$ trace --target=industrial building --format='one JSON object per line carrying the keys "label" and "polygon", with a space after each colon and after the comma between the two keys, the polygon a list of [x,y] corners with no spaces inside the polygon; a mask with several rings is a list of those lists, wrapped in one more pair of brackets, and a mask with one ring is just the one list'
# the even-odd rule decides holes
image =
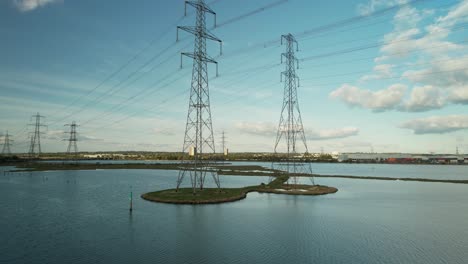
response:
{"label": "industrial building", "polygon": [[425,164],[468,164],[468,156],[464,155],[454,155],[432,154],[426,154],[428,155],[420,154],[396,153],[340,153],[337,158],[339,162],[358,163],[395,163],[404,164],[408,163]]}

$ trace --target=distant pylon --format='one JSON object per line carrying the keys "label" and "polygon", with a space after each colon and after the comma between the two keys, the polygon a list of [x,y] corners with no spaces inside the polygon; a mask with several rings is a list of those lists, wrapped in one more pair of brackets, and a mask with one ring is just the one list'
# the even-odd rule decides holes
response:
{"label": "distant pylon", "polygon": [[77,136],[76,127],[78,126],[74,120],[71,124],[67,124],[64,126],[70,126],[70,132],[64,132],[70,135],[68,140],[69,142],[67,150],[67,156],[71,157],[76,160],[78,155],[78,151],[77,142],[78,141]]}
{"label": "distant pylon", "polygon": [[227,156],[228,155],[228,151],[226,147],[226,140],[225,131],[222,131],[221,141],[222,145],[222,151],[224,152],[222,152],[224,156]]}
{"label": "distant pylon", "polygon": [[4,142],[2,151],[2,155],[7,156],[11,156],[11,143],[14,141],[10,139],[10,136],[7,130],[5,137],[4,138]]}
{"label": "distant pylon", "polygon": [[[177,183],[177,190],[178,190],[186,174],[190,175],[193,194],[195,194],[197,189],[203,190],[205,177],[208,172],[207,166],[209,162],[204,159],[203,154],[208,152],[215,153],[215,146],[214,142],[210,104],[208,78],[207,63],[214,63],[217,67],[217,62],[206,54],[206,39],[217,41],[221,46],[223,42],[206,29],[206,13],[212,13],[215,17],[215,27],[216,25],[216,13],[202,0],[197,1],[185,1],[185,16],[188,4],[196,9],[196,26],[181,26],[177,27],[177,40],[179,28],[180,29],[195,35],[194,49],[194,53],[181,53],[181,68],[182,66],[182,57],[186,56],[193,59],[193,66],[189,105],[183,147],[184,154],[189,151],[193,154],[182,170],[179,173]],[[216,172],[210,172],[218,188],[220,188],[219,178]]]}
{"label": "distant pylon", "polygon": [[[292,182],[296,186],[298,182],[297,174],[307,173],[312,175],[312,169],[309,163],[305,163],[302,157],[298,155],[296,142],[300,140],[305,149],[305,153],[308,154],[308,149],[298,101],[297,87],[299,86],[299,78],[296,74],[296,66],[298,69],[298,60],[295,56],[295,45],[298,52],[298,43],[292,34],[281,35],[281,45],[285,39],[286,44],[286,52],[281,54],[281,63],[285,57],[286,70],[281,73],[281,81],[283,76],[285,77],[284,92],[284,97],[274,150],[277,154],[277,148],[283,138],[286,142],[286,157],[280,159],[280,163],[273,164],[274,168],[280,170],[289,176],[288,184]],[[311,178],[312,183],[314,184],[313,178]]]}
{"label": "distant pylon", "polygon": [[45,127],[45,125],[41,124],[41,118],[45,118],[38,113],[36,114],[31,117],[35,119],[35,123],[30,125],[35,127],[33,135],[31,137],[31,142],[29,151],[29,155],[31,158],[34,157],[39,157],[42,151],[41,146],[40,135],[44,133],[40,131],[41,127]]}

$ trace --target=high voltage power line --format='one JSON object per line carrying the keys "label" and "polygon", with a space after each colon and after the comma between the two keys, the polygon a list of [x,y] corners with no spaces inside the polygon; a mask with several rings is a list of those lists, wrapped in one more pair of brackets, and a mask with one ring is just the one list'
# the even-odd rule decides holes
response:
{"label": "high voltage power line", "polygon": [[[129,105],[129,103],[139,97],[145,97],[149,95],[159,91],[159,89],[154,89],[155,86],[160,83],[179,72],[181,71],[177,70],[174,70],[165,76],[161,78],[159,78],[157,82],[152,84],[147,87],[143,89],[142,89],[135,94],[125,99],[117,104],[113,105],[110,109],[106,110],[107,113],[114,113],[115,110],[119,111],[123,109],[127,106]],[[152,68],[149,72],[151,72],[172,58],[170,56],[169,58]],[[88,123],[93,120],[99,119],[101,117],[94,117],[86,121],[82,124]],[[178,52],[179,52],[185,48],[185,45],[184,47],[178,50]],[[172,81],[176,81],[180,79],[182,78],[180,77]],[[108,114],[103,114],[100,116],[108,116]],[[152,90],[150,89],[153,88]]]}
{"label": "high voltage power line", "polygon": [[[306,57],[301,59],[301,62],[312,60],[314,60],[331,57],[333,56],[351,53],[379,47],[388,46],[396,43],[412,41],[416,41],[419,39],[403,39],[405,40],[401,40],[389,42],[385,42],[377,43],[355,47],[345,49],[337,51],[320,54]],[[458,42],[460,43],[464,43],[467,41],[461,41],[463,42]]]}
{"label": "high voltage power line", "polygon": [[[165,100],[170,101],[172,100],[180,97],[176,96],[175,97],[171,97]],[[390,78],[380,78],[383,79],[397,79],[402,77],[392,77]],[[226,101],[225,104],[230,103],[233,101],[235,101],[238,99],[232,99],[234,100]],[[121,120],[120,121],[115,123],[120,123],[120,122],[125,120],[129,118],[125,118]],[[138,113],[145,111],[147,111],[150,109],[146,109],[142,111],[138,111]],[[244,81],[248,79],[249,78],[243,78],[242,80]],[[239,99],[247,97],[248,96],[243,96],[245,97],[239,97]],[[185,92],[182,93],[178,95],[181,95],[187,93]],[[237,90],[232,93],[236,94]],[[257,76],[254,74],[252,74],[252,76]],[[133,116],[137,114],[132,115]],[[445,71],[448,72],[450,71]],[[303,79],[306,80],[308,79]],[[107,126],[102,126],[105,127]],[[168,84],[169,86],[169,83]],[[267,87],[268,89],[268,86]]]}
{"label": "high voltage power line", "polygon": [[153,88],[152,90],[148,89],[145,90],[146,92],[127,98],[126,100],[120,103],[115,105],[110,109],[106,112],[98,116],[96,116],[90,119],[85,121],[83,124],[87,124],[96,120],[98,120],[108,116],[116,113],[129,106],[130,105],[128,102],[135,99],[137,97],[146,97],[160,92],[171,84],[181,79],[181,78],[185,78],[185,76],[179,76],[172,80],[171,80],[164,85],[160,86],[157,87],[156,85],[174,75],[181,72],[182,71],[179,70],[172,72],[167,75],[157,81],[159,82],[149,86],[149,87]]}
{"label": "high voltage power line", "polygon": [[[112,86],[108,89],[102,94],[91,101],[87,103],[77,111],[74,112],[54,122],[53,124],[60,122],[69,118],[83,111],[92,104],[100,102],[108,95],[111,96],[122,89],[126,86],[124,86],[116,90],[114,90],[130,79],[152,63],[170,49],[174,47],[174,45],[170,45],[145,62],[145,63],[133,71],[122,80],[120,80],[118,84]],[[159,64],[149,70],[152,71],[163,64]],[[142,78],[141,76],[131,82],[132,83]]]}
{"label": "high voltage power line", "polygon": [[[406,74],[405,76],[389,77],[384,77],[377,79],[380,80],[400,79],[403,77],[407,77],[424,76],[436,74],[446,73],[457,72],[468,70],[467,66],[463,68],[453,69],[452,70],[436,71],[431,71],[426,73],[422,73]],[[315,87],[319,86],[334,85],[338,85],[346,82],[342,81],[341,82],[329,83],[322,83],[316,84],[306,83],[308,84]]]}
{"label": "high voltage power line", "polygon": [[[78,98],[61,110],[62,111],[67,109],[95,91],[118,74],[125,68],[138,58],[142,54],[150,48],[155,42],[159,40],[170,31],[169,27],[166,31],[152,41],[129,60],[116,71],[112,73],[106,78],[91,90],[82,96]],[[100,96],[92,101],[88,103],[77,111],[53,122],[51,125],[53,125],[81,112],[88,106],[92,104],[97,102],[109,93],[113,89],[119,86],[136,74],[141,70],[147,66],[162,54],[175,45],[171,44],[143,65],[133,72],[116,86],[113,86]],[[278,5],[288,1],[278,1],[272,4],[267,5],[236,17],[230,19],[218,25],[216,29],[223,26],[227,25],[256,14],[265,11]],[[181,17],[175,24],[179,23],[185,17]],[[115,90],[110,94],[112,95],[122,89]],[[214,3],[219,2],[217,1],[213,1]]]}
{"label": "high voltage power line", "polygon": [[[344,73],[340,73],[327,75],[323,75],[305,79],[303,79],[304,81],[309,80],[323,79],[326,78],[344,76],[350,75],[359,74],[369,73],[369,69],[365,71],[360,71]],[[433,65],[434,63],[447,61],[451,61],[454,59],[443,59],[445,60],[430,61],[432,62],[422,63],[416,63],[408,65],[393,65],[392,70],[396,68],[401,68],[405,67],[416,66]],[[464,60],[459,62],[459,63],[463,63],[465,66],[468,62],[468,58]]]}
{"label": "high voltage power line", "polygon": [[[307,36],[314,35],[328,31],[361,22],[371,18],[377,17],[382,15],[387,14],[400,8],[404,6],[409,6],[417,3],[435,1],[433,0],[414,0],[404,3],[398,4],[382,9],[376,11],[372,13],[365,15],[360,15],[348,18],[324,25],[312,28],[295,34],[298,40]],[[241,53],[254,51],[256,49],[261,49],[270,47],[279,43],[279,41],[276,37],[271,40],[263,42],[247,47],[240,48],[235,50],[231,53],[226,54],[226,56],[230,56]]]}
{"label": "high voltage power line", "polygon": [[[83,95],[77,98],[69,104],[67,105],[63,108],[58,111],[63,111],[67,109],[75,104],[82,99],[86,97],[94,92],[108,81],[110,80],[118,74],[133,62],[151,47],[157,42],[172,29],[173,25],[171,23],[171,26],[166,29],[163,33],[151,40],[148,45],[147,45],[142,49],[138,51],[135,55],[128,60],[121,66],[115,71],[114,71],[109,75],[105,78],[97,85]],[[182,16],[173,24],[177,24],[184,19],[184,16]]]}
{"label": "high voltage power line", "polygon": [[[121,107],[131,105],[130,103],[143,96],[139,94],[136,94],[131,96],[123,101],[117,105],[114,105],[104,113],[94,117],[86,121],[87,122],[92,122],[108,116],[113,113],[114,110],[120,111],[120,110],[124,109]],[[269,67],[274,67],[278,65],[276,64],[264,64],[262,65],[243,70],[239,70],[231,73],[233,75],[241,74],[244,72],[248,73],[266,70],[272,69]],[[224,83],[224,86],[231,87],[233,84],[234,79],[230,80],[226,80],[228,81]],[[315,31],[314,30],[310,30],[308,31],[304,31],[303,34],[305,35],[299,34],[302,36],[309,36],[309,34],[317,34],[315,33],[311,33]],[[332,27],[330,28],[339,28],[339,23],[333,23],[329,25]],[[411,4],[419,2],[429,1],[431,0],[420,0],[418,1],[411,1],[406,4]],[[165,78],[159,79],[158,80],[158,85],[167,80],[166,76]],[[176,97],[170,96],[170,97],[166,99],[166,102],[174,99],[178,97]],[[110,96],[114,95],[119,90],[112,90],[115,92],[111,92]],[[165,84],[167,85],[161,85],[161,87],[170,87],[170,83]],[[342,52],[346,51],[353,52],[348,49],[344,50],[338,51],[335,52]],[[391,11],[386,11],[384,12],[376,12],[379,14],[387,13]],[[115,75],[110,77],[109,80],[118,75],[120,73],[116,73]],[[327,30],[321,29],[320,32],[327,32],[325,31],[330,30],[332,29],[327,29]],[[177,72],[172,72],[167,76],[172,76]],[[325,76],[321,76],[317,78],[328,78]],[[367,16],[367,18],[373,17],[372,13],[371,15]],[[224,73],[225,77],[229,75],[229,73]],[[154,108],[151,109],[160,108],[160,107],[156,105]],[[145,66],[140,69],[144,69],[147,66],[149,66],[149,64]],[[123,121],[129,118],[125,117],[124,117]],[[328,54],[321,54],[326,56],[325,57],[330,54]],[[286,1],[276,1],[279,2],[288,2]],[[185,91],[181,93],[179,94],[182,94],[186,93]],[[366,45],[367,48],[371,45]],[[354,74],[352,73],[344,73],[347,74]],[[302,59],[305,61],[307,58]],[[222,79],[217,79],[220,80],[224,80],[224,78]],[[244,81],[246,78],[241,79]],[[396,7],[391,7],[394,8],[395,11]],[[359,21],[363,21],[365,19],[363,19]],[[351,22],[351,24],[353,23],[357,23],[355,22]],[[77,101],[84,99],[82,98]],[[230,18],[227,22],[231,20]],[[219,2],[217,1],[212,1],[215,2]],[[375,15],[376,17],[379,15]],[[365,48],[364,46],[361,48]],[[251,75],[253,74],[249,74],[247,75]],[[144,50],[143,52],[140,53],[144,53]],[[95,88],[98,89],[99,87]],[[101,97],[98,98],[102,99]],[[397,5],[400,6],[402,5]],[[326,27],[321,27],[324,28]],[[465,42],[460,42],[463,43]],[[349,48],[352,49],[354,48]],[[349,60],[352,61],[354,60]],[[100,85],[101,86],[104,84]],[[70,107],[72,106],[67,106]],[[141,112],[140,110],[139,113]]]}

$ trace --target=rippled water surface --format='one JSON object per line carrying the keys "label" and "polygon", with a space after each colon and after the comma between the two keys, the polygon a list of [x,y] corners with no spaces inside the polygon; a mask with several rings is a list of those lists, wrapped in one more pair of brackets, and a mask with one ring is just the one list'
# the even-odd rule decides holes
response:
{"label": "rippled water surface", "polygon": [[[317,183],[338,187],[339,193],[317,197],[305,197],[251,193],[247,199],[237,202],[217,205],[183,206],[150,203],[139,198],[139,194],[174,186],[177,171],[122,170],[80,171],[0,174],[0,238],[0,263],[272,263],[468,263],[468,185],[435,183],[334,179],[320,178]],[[398,171],[399,177],[443,174],[466,178],[466,166],[435,166],[429,167],[402,165],[389,165],[382,168],[374,166],[375,171]],[[257,184],[267,179],[259,177],[235,177],[221,176],[222,185],[232,187]],[[333,171],[331,165],[313,166],[318,173],[341,174]],[[134,192],[134,212],[129,214],[129,192]],[[357,171],[372,170],[371,164],[367,168],[356,166]],[[375,173],[368,175],[391,176]],[[350,169],[343,174],[350,175]]]}

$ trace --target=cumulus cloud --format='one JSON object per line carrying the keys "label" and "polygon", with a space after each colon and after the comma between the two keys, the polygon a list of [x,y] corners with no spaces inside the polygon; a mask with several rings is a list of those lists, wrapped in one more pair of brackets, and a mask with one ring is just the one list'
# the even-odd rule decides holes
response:
{"label": "cumulus cloud", "polygon": [[397,107],[401,102],[407,88],[405,85],[399,84],[395,84],[388,87],[388,88],[377,91],[372,91],[359,88],[348,84],[344,84],[338,89],[332,92],[330,95],[333,98],[339,99],[350,106],[354,107],[358,107],[370,109],[376,112],[379,112],[393,109]]}
{"label": "cumulus cloud", "polygon": [[468,115],[451,115],[449,116],[434,116],[426,118],[418,119],[411,120],[406,122],[399,127],[403,128],[410,129],[416,134],[440,134],[452,132],[460,130],[468,129]]}
{"label": "cumulus cloud", "polygon": [[[380,53],[374,60],[376,65],[370,74],[363,75],[359,81],[369,81],[389,77],[400,77],[402,83],[407,84],[408,98],[402,89],[386,89],[380,90],[363,88],[362,83],[357,87],[345,84],[330,94],[333,98],[337,98],[349,105],[370,109],[375,112],[390,110],[418,112],[440,109],[451,104],[468,104],[468,70],[466,66],[468,62],[468,45],[453,42],[452,36],[457,29],[462,29],[468,20],[468,0],[461,0],[440,16],[434,17],[435,11],[413,7],[409,4],[401,6],[394,16],[392,21],[393,30],[383,36],[383,44],[380,49]],[[359,7],[366,12],[372,12],[379,9],[398,4],[407,3],[409,1],[395,1],[371,0],[366,4]]]}
{"label": "cumulus cloud", "polygon": [[457,104],[468,104],[468,85],[464,85],[466,86],[462,86],[455,88],[452,89],[449,96],[449,100]]}
{"label": "cumulus cloud", "polygon": [[359,134],[359,129],[354,127],[343,127],[345,128],[332,129],[317,131],[307,131],[307,139],[314,140],[323,140],[332,139],[345,138],[357,135]]}
{"label": "cumulus cloud", "polygon": [[445,26],[452,26],[460,22],[466,22],[468,21],[468,17],[466,16],[468,13],[468,1],[461,1],[460,3],[450,10],[448,14],[444,17],[439,18],[437,22],[442,25]]}
{"label": "cumulus cloud", "polygon": [[55,140],[65,140],[67,135],[64,133],[67,133],[63,130],[49,130],[45,132],[46,133],[42,136],[44,139]]}
{"label": "cumulus cloud", "polygon": [[372,0],[365,4],[359,4],[357,8],[359,14],[365,16],[370,14],[374,12],[379,8],[388,7],[400,4],[404,4],[408,2],[408,0]]}
{"label": "cumulus cloud", "polygon": [[60,2],[63,0],[13,0],[13,4],[14,4],[16,8],[22,12],[26,12],[31,11],[37,8],[42,7],[48,4],[50,4],[56,2]]}
{"label": "cumulus cloud", "polygon": [[430,86],[423,86],[421,87],[416,87],[412,90],[410,99],[404,106],[404,110],[412,112],[419,112],[442,108],[445,104],[445,101],[442,95],[442,91],[436,87]]}
{"label": "cumulus cloud", "polygon": [[373,68],[374,74],[368,75],[363,76],[361,79],[363,81],[374,80],[372,79],[387,78],[392,77],[393,75],[392,68],[396,65],[388,64],[378,64]]}
{"label": "cumulus cloud", "polygon": [[265,136],[269,137],[271,136],[275,136],[277,131],[278,127],[272,123],[266,122],[241,122],[236,124],[236,128],[241,131],[239,132],[260,136]]}
{"label": "cumulus cloud", "polygon": [[449,102],[457,104],[468,104],[468,68],[465,67],[468,62],[468,56],[463,56],[458,58],[448,59],[434,63],[429,68],[418,70],[407,71],[403,73],[403,77],[414,83],[418,83],[425,84],[425,86],[439,87],[438,89],[439,101],[447,100]]}
{"label": "cumulus cloud", "polygon": [[413,70],[405,71],[402,75],[402,77],[407,79],[414,83],[419,83],[430,84],[435,86],[446,87],[458,87],[462,85],[466,85],[468,82],[468,69],[466,66],[468,63],[468,56],[463,56],[456,58],[446,58],[431,62],[429,67],[424,69],[418,70]]}
{"label": "cumulus cloud", "polygon": [[[333,129],[315,130],[305,130],[306,139],[315,140],[322,140],[344,138],[354,136],[359,134],[359,129],[354,127],[346,127],[342,128]],[[243,133],[259,136],[270,137],[276,136],[278,127],[275,124],[267,122],[240,122],[235,126]]]}

